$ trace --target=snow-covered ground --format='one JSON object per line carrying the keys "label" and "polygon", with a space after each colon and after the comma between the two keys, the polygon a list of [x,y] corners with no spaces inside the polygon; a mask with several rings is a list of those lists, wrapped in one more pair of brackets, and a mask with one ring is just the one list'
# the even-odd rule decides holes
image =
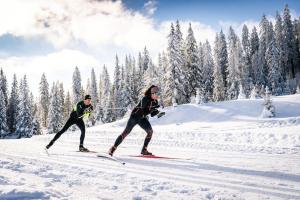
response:
{"label": "snow-covered ground", "polygon": [[[50,157],[42,150],[54,135],[36,136],[28,139],[0,140],[0,199],[159,199],[272,199],[300,199],[300,95],[292,95],[272,98],[276,108],[277,118],[265,119],[260,118],[263,100],[240,100],[200,105],[182,105],[175,108],[165,108],[167,115],[159,119],[151,119],[154,131],[153,138],[148,149],[157,155],[175,157],[180,159],[150,159],[131,157],[140,153],[145,134],[139,127],[135,127],[133,131],[117,149],[115,156],[126,163],[125,165],[112,161],[99,158],[93,153],[78,153],[79,132],[66,132],[50,150]],[[85,145],[92,150],[106,153],[126,124],[127,118],[114,123],[102,125],[87,129]]]}

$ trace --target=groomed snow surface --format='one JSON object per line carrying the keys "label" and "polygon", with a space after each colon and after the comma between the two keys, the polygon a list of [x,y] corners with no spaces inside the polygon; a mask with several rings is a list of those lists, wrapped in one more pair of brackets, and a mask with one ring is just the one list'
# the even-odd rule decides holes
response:
{"label": "groomed snow surface", "polygon": [[[164,109],[166,115],[160,119],[152,118],[151,122],[153,126],[154,133],[148,150],[159,156],[175,157],[179,159],[150,159],[131,157],[140,153],[145,134],[137,125],[133,131],[124,141],[115,152],[115,156],[126,163],[126,166],[114,161],[97,158],[95,153],[78,153],[79,131],[65,133],[54,145],[49,151],[49,156],[45,153],[44,148],[54,135],[35,136],[28,139],[14,139],[0,140],[0,199],[131,199],[135,200],[150,199],[218,199],[222,200],[243,199],[300,199],[300,95],[273,97],[277,117],[270,119],[261,119],[263,100],[239,100],[199,105],[188,104]],[[128,118],[113,123],[101,125],[87,129],[85,144],[87,148],[100,152],[107,152],[125,126]]]}

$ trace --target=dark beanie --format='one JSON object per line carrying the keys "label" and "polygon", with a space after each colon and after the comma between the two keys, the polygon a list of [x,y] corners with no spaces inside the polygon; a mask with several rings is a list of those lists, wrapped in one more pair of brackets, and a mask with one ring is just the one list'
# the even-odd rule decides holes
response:
{"label": "dark beanie", "polygon": [[91,99],[91,95],[85,95],[85,99],[84,97],[85,101],[87,99]]}

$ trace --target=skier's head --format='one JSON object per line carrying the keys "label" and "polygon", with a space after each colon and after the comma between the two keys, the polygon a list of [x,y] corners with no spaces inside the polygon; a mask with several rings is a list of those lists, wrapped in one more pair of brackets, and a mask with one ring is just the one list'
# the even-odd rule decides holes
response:
{"label": "skier's head", "polygon": [[158,99],[160,95],[159,88],[157,86],[153,85],[149,87],[146,91],[144,95],[148,97],[149,98],[156,100]]}
{"label": "skier's head", "polygon": [[91,104],[92,100],[91,99],[91,95],[87,94],[89,95],[85,95],[84,100],[84,104],[89,105]]}

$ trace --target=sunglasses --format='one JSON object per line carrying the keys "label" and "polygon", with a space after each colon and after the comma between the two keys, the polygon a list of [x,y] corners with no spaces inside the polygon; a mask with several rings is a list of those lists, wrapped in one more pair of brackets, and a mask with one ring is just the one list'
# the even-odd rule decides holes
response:
{"label": "sunglasses", "polygon": [[154,95],[160,96],[160,92],[155,92],[150,94],[156,94]]}

